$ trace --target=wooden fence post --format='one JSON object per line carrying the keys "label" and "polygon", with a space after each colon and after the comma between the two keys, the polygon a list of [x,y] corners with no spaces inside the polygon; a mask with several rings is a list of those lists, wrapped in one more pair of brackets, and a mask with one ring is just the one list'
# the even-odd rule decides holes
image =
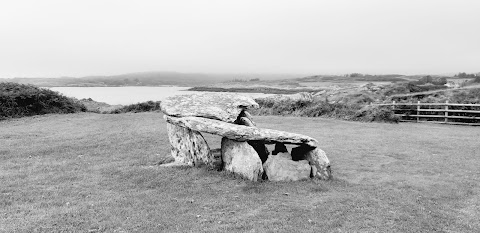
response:
{"label": "wooden fence post", "polygon": [[[395,103],[395,101],[392,101],[392,111],[394,115],[396,115],[395,108],[396,108]],[[401,121],[403,118],[403,116],[401,116],[400,119]]]}
{"label": "wooden fence post", "polygon": [[417,117],[417,122],[419,122],[419,118],[420,108],[420,101],[418,101],[417,104],[417,115],[416,113]]}
{"label": "wooden fence post", "polygon": [[445,117],[444,122],[447,123],[448,123],[448,109],[449,109],[448,105],[449,101],[447,100],[446,99],[445,106]]}

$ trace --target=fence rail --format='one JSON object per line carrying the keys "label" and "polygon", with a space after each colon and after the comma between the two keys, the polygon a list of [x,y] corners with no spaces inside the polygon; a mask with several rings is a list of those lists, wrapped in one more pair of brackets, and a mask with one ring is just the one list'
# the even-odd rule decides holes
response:
{"label": "fence rail", "polygon": [[480,104],[469,104],[449,103],[448,101],[444,103],[421,103],[420,101],[416,103],[396,103],[394,100],[392,103],[384,104],[374,104],[378,106],[390,106],[397,116],[401,117],[401,121],[416,122],[428,122],[448,124],[471,125],[476,126],[480,126]]}

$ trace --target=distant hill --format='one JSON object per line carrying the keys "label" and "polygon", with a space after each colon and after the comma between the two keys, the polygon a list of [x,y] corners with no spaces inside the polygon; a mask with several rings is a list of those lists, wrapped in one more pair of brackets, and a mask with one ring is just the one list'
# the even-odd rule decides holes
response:
{"label": "distant hill", "polygon": [[118,75],[104,76],[90,76],[78,78],[71,77],[49,78],[24,78],[0,79],[0,82],[13,82],[23,84],[32,84],[38,86],[48,87],[69,86],[80,87],[103,86],[158,86],[165,85],[188,86],[203,86],[215,83],[241,79],[260,79],[264,80],[292,78],[299,76],[284,74],[213,74],[191,73],[167,72],[138,72]]}
{"label": "distant hill", "polygon": [[349,75],[340,76],[336,75],[321,75],[309,76],[295,79],[298,81],[303,82],[322,82],[326,81],[343,82],[398,82],[408,81],[408,79],[403,75],[396,74],[374,75],[351,74]]}
{"label": "distant hill", "polygon": [[149,86],[172,85],[186,86],[203,84],[206,83],[210,83],[218,81],[218,78],[202,74],[167,72],[142,72],[138,73],[133,73],[108,76],[90,76],[78,78],[69,77],[51,78],[16,78],[3,80],[24,84],[32,84],[38,86],[52,87],[55,86]]}

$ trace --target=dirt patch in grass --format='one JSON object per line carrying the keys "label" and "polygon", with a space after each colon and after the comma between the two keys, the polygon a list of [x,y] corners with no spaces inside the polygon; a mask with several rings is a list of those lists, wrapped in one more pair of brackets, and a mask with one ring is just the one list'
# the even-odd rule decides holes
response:
{"label": "dirt patch in grass", "polygon": [[[52,115],[0,121],[0,232],[250,232],[439,232],[478,232],[480,228],[480,160],[478,156],[480,132],[478,128],[445,125],[364,123],[312,118],[278,117],[255,117],[258,126],[304,134],[317,138],[331,160],[335,178],[331,181],[306,181],[293,183],[251,182],[237,178],[230,174],[205,168],[161,167],[156,164],[168,155],[169,145],[162,113],[146,113],[110,115],[86,114]],[[218,136],[204,135],[213,149],[221,145]]]}

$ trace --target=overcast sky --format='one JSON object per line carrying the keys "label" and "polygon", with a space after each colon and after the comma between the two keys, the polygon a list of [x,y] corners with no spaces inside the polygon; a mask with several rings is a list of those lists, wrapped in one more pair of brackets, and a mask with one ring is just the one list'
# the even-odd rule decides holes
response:
{"label": "overcast sky", "polygon": [[0,78],[23,77],[48,77],[120,74],[130,72],[153,71],[201,72],[208,73],[291,73],[314,74],[372,73],[435,74],[463,72],[480,72],[480,1],[476,0],[361,0],[297,0],[147,0],[0,0]]}

